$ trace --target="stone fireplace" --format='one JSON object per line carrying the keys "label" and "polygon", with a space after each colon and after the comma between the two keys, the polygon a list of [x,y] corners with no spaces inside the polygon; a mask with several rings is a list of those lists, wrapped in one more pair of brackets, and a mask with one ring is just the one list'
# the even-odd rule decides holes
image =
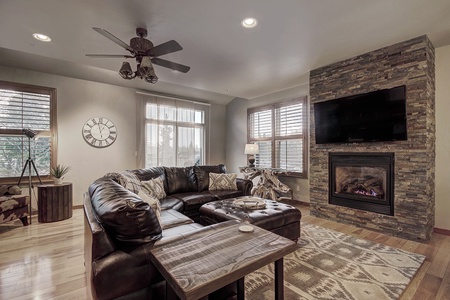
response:
{"label": "stone fireplace", "polygon": [[[310,124],[311,128],[310,145],[310,199],[311,215],[357,226],[413,240],[428,241],[432,234],[434,226],[435,192],[434,184],[435,162],[435,94],[434,47],[426,36],[419,37],[320,68],[310,71]],[[407,140],[401,141],[350,143],[315,144],[314,111],[314,103],[393,87],[406,85]],[[377,166],[363,160],[372,154],[380,154],[382,159],[391,160],[391,166],[386,168],[387,160]],[[338,157],[338,163],[333,159]]]}
{"label": "stone fireplace", "polygon": [[394,215],[394,189],[394,153],[339,153],[329,152],[329,204],[338,205],[351,208],[388,215]]}

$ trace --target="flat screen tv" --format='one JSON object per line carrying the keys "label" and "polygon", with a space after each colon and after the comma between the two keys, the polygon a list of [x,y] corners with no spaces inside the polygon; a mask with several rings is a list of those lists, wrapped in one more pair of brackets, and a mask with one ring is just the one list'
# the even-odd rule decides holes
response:
{"label": "flat screen tv", "polygon": [[314,104],[315,132],[316,144],[337,143],[346,143],[369,142],[388,141],[407,140],[406,96],[406,86],[399,86],[390,89],[386,89],[317,103]]}

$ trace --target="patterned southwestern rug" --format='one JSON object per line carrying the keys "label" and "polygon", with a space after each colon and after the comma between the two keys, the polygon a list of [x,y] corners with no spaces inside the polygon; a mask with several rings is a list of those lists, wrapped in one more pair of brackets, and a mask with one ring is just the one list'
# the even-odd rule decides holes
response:
{"label": "patterned southwestern rug", "polygon": [[[302,225],[302,236],[299,242],[301,248],[284,258],[285,288],[285,299],[348,299],[363,300],[398,299],[425,260],[425,256],[408,252],[380,244],[350,236],[314,225]],[[273,263],[250,274],[245,277],[245,287],[246,299],[260,300],[265,299],[274,299],[273,282],[274,273]]]}

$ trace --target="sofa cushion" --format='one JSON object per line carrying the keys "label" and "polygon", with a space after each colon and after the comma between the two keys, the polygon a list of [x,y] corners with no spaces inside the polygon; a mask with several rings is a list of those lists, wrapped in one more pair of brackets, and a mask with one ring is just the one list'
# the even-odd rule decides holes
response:
{"label": "sofa cushion", "polygon": [[161,226],[163,230],[166,230],[170,228],[185,224],[189,224],[194,222],[193,220],[188,217],[177,211],[172,209],[169,209],[161,212]]}
{"label": "sofa cushion", "polygon": [[182,212],[184,208],[184,204],[183,201],[177,198],[171,196],[167,196],[166,198],[160,200],[161,208],[163,210],[172,209]]}
{"label": "sofa cushion", "polygon": [[148,244],[148,246],[143,247],[159,247],[181,240],[204,230],[208,230],[210,226],[205,227],[200,224],[196,223],[191,223],[189,224],[184,224],[166,229],[163,232],[163,237],[159,240],[152,244]]}
{"label": "sofa cushion", "polygon": [[210,173],[209,176],[209,190],[237,190],[236,180],[237,176],[237,174],[232,173],[228,174],[214,173]]}
{"label": "sofa cushion", "polygon": [[194,170],[197,182],[198,190],[200,192],[206,190],[208,190],[209,186],[209,173],[225,173],[226,171],[225,167],[222,163],[218,165],[206,165],[194,166]]}
{"label": "sofa cushion", "polygon": [[243,192],[240,190],[220,190],[215,191],[205,191],[201,193],[208,193],[214,196],[217,200],[221,200],[225,199],[234,198],[242,196],[244,196]]}
{"label": "sofa cushion", "polygon": [[149,204],[145,202],[137,195],[126,189],[112,179],[105,178],[101,178],[92,183],[89,189],[92,205],[100,221],[113,239],[125,245],[133,245],[145,243],[156,240],[161,238],[162,229],[154,211],[150,208]]}
{"label": "sofa cushion", "polygon": [[172,195],[172,196],[181,200],[184,204],[184,210],[183,212],[194,210],[198,210],[203,204],[216,200],[216,198],[212,195],[208,193],[204,193],[193,192],[189,193],[180,193]]}
{"label": "sofa cushion", "polygon": [[160,200],[166,197],[166,193],[164,189],[164,185],[163,181],[161,177],[156,177],[158,178],[154,178],[147,181],[141,181],[142,187],[146,194],[152,197],[154,197]]}
{"label": "sofa cushion", "polygon": [[197,184],[194,171],[194,166],[190,167],[164,167],[168,186],[167,194],[171,195],[176,193],[195,192],[197,191]]}

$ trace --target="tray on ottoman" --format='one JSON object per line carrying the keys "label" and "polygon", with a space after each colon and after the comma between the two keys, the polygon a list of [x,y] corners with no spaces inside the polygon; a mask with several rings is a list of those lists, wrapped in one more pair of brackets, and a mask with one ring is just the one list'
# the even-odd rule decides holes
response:
{"label": "tray on ottoman", "polygon": [[301,212],[296,208],[290,205],[271,200],[259,198],[265,202],[265,207],[260,209],[249,206],[248,208],[236,204],[243,202],[243,200],[251,200],[256,197],[250,196],[232,198],[210,202],[203,205],[200,209],[200,216],[201,222],[205,225],[213,224],[223,222],[229,220],[237,220],[252,224],[293,240],[297,240],[300,236],[300,226]]}

